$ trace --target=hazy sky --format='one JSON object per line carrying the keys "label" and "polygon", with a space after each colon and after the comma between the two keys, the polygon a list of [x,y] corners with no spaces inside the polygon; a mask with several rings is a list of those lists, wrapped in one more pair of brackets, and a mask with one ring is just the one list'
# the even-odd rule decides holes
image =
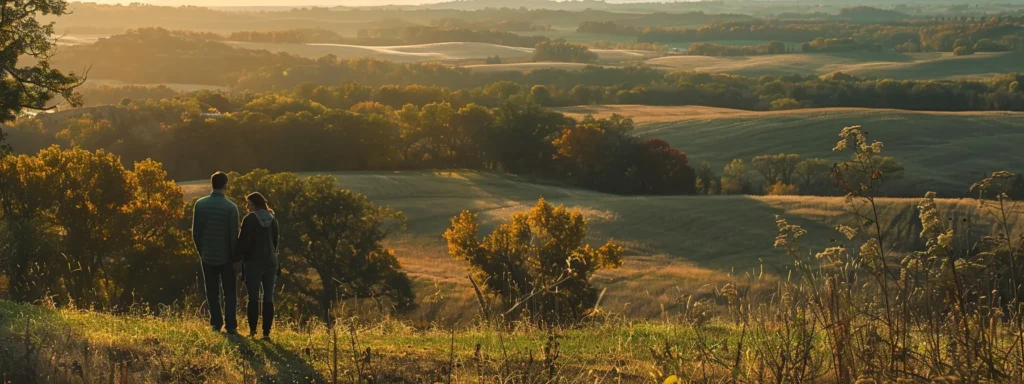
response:
{"label": "hazy sky", "polygon": [[365,5],[381,5],[400,4],[400,5],[441,2],[447,0],[207,0],[148,0],[142,1],[136,0],[122,1],[100,0],[91,0],[98,3],[111,4],[121,3],[122,4],[128,4],[134,1],[148,4],[177,6],[181,5],[218,6],[292,6],[297,7],[314,5],[321,6],[356,5],[360,6]]}

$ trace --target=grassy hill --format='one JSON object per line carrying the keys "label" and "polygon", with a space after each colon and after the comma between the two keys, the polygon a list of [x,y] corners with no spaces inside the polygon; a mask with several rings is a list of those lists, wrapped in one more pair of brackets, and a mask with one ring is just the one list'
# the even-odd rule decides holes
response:
{"label": "grassy hill", "polygon": [[739,158],[749,161],[754,156],[771,153],[795,153],[805,157],[819,157],[838,161],[844,158],[830,151],[840,129],[846,126],[862,125],[874,140],[882,141],[886,147],[886,154],[894,157],[906,167],[905,186],[916,195],[932,190],[946,197],[962,196],[972,184],[993,171],[1024,172],[1024,157],[1013,155],[1020,151],[1020,143],[1024,143],[1024,113],[1002,112],[928,112],[850,108],[831,108],[765,112],[755,112],[703,107],[620,106],[590,106],[565,108],[561,111],[576,116],[588,114],[605,116],[616,113],[634,118],[639,126],[639,134],[648,137],[660,137],[684,151],[695,161],[710,161],[718,172],[730,159]]}
{"label": "grassy hill", "polygon": [[[589,220],[590,236],[593,243],[611,237],[625,244],[627,257],[622,269],[600,273],[596,284],[608,289],[601,307],[616,313],[639,318],[657,318],[685,292],[708,296],[715,287],[736,280],[756,288],[768,285],[786,263],[785,257],[771,247],[776,235],[775,216],[782,215],[810,230],[806,243],[821,249],[837,236],[833,226],[845,222],[841,215],[845,206],[841,198],[718,196],[628,197],[536,184],[492,174],[469,172],[397,172],[393,173],[337,173],[338,186],[367,194],[375,203],[388,205],[403,212],[408,218],[408,228],[388,241],[417,284],[417,295],[422,299],[429,296],[443,299],[426,305],[412,319],[425,322],[467,320],[475,315],[475,307],[463,264],[450,258],[441,235],[450,223],[449,219],[463,210],[476,211],[485,222],[481,231],[487,231],[513,213],[529,209],[540,197],[581,210]],[[905,241],[897,249],[909,249],[918,244],[917,199],[890,199],[883,203],[886,227]],[[970,200],[947,200],[940,204],[952,215],[977,214],[977,203]],[[188,199],[202,195],[206,189],[206,182],[184,183]],[[764,273],[761,280],[747,278]]]}
{"label": "grassy hill", "polygon": [[873,53],[859,52],[855,53],[831,53],[768,55],[741,57],[671,56],[650,59],[645,62],[650,66],[663,69],[723,73],[751,76],[790,74],[819,75],[840,72],[861,76],[901,79],[937,79],[987,76],[996,73],[1008,73],[1022,71],[1020,64],[1024,58],[1024,53],[986,53],[967,56],[954,56],[950,53],[907,53],[885,52]]}
{"label": "grassy hill", "polygon": [[[337,332],[337,350],[331,333],[320,324],[299,325],[282,320],[276,324],[273,340],[267,341],[212,333],[199,315],[199,308],[181,308],[156,316],[144,313],[116,315],[70,309],[54,309],[0,300],[0,381],[7,383],[22,382],[63,383],[334,383],[334,371],[339,382],[434,383],[548,382],[551,367],[563,383],[651,383],[651,370],[657,367],[649,348],[683,348],[694,341],[694,329],[666,322],[610,322],[585,328],[558,330],[558,357],[553,365],[544,365],[548,332],[528,327],[505,331],[483,326],[451,331],[439,328],[413,329],[397,321],[343,324]],[[733,337],[732,327],[712,324],[706,331],[709,335]]]}

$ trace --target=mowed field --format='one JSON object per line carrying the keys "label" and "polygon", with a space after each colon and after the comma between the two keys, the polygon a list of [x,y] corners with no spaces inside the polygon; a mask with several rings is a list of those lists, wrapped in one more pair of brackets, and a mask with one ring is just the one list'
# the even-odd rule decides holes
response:
{"label": "mowed field", "polygon": [[[403,212],[408,220],[407,227],[387,241],[415,281],[418,297],[428,302],[417,315],[423,320],[468,320],[474,315],[475,307],[464,264],[448,256],[442,234],[450,224],[450,219],[463,210],[477,212],[483,222],[482,234],[517,212],[528,210],[539,198],[579,209],[589,219],[590,241],[596,245],[609,237],[625,245],[627,257],[622,269],[600,273],[595,283],[608,289],[601,306],[611,312],[639,318],[655,318],[670,310],[684,294],[711,295],[714,288],[733,280],[756,289],[769,286],[779,276],[783,276],[787,258],[772,248],[776,233],[775,216],[780,215],[805,226],[810,232],[805,243],[820,250],[839,236],[833,228],[839,223],[847,223],[841,214],[845,207],[842,198],[715,196],[627,197],[554,186],[539,185],[496,174],[465,172],[334,173],[340,187],[364,193],[377,204],[388,205]],[[884,224],[906,242],[897,248],[905,251],[919,242],[915,207],[918,199],[890,199],[883,203]],[[977,214],[977,203],[971,200],[948,200],[940,203],[951,215]],[[188,199],[203,195],[207,191],[206,182],[183,183]]]}
{"label": "mowed field", "polygon": [[1020,144],[1024,142],[1024,113],[1004,112],[935,112],[850,108],[827,108],[786,111],[755,112],[706,107],[668,107],[611,105],[561,108],[561,112],[578,117],[589,114],[601,117],[615,113],[633,118],[638,124],[638,134],[645,137],[660,137],[687,153],[695,163],[709,160],[719,174],[725,164],[735,158],[748,160],[761,154],[795,153],[805,157],[817,157],[838,161],[845,159],[848,154],[837,154],[831,151],[843,126],[862,125],[871,138],[885,143],[885,154],[899,160],[906,168],[905,187],[917,194],[932,190],[945,197],[961,197],[967,192],[971,184],[994,171],[1024,172],[1024,156],[1020,156]]}
{"label": "mowed field", "polygon": [[[533,48],[516,47],[485,43],[467,42],[454,42],[396,46],[368,46],[333,44],[290,44],[234,42],[225,42],[239,48],[284,52],[306,58],[318,58],[331,54],[343,59],[369,57],[398,62],[458,61],[471,60],[482,60],[488,57],[497,56],[504,60],[528,60],[533,54]],[[637,61],[656,56],[654,52],[626,50],[593,50],[602,61]]]}
{"label": "mowed field", "polygon": [[874,53],[861,52],[857,53],[830,53],[770,55],[730,57],[688,56],[668,56],[646,60],[647,64],[655,68],[704,72],[723,73],[751,76],[792,74],[811,75],[821,75],[838,72],[861,76],[901,79],[938,79],[991,76],[989,75],[1024,71],[1024,53],[1017,52],[997,53],[983,53],[967,56],[954,56],[950,53],[907,53],[885,52]]}

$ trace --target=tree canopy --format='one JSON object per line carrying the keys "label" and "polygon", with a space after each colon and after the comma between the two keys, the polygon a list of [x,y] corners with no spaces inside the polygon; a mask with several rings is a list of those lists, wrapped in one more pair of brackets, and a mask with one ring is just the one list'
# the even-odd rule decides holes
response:
{"label": "tree canopy", "polygon": [[63,0],[18,0],[16,1],[4,1],[0,6],[2,13],[0,20],[0,122],[12,121],[23,108],[42,110],[54,108],[51,101],[60,96],[72,105],[80,105],[81,97],[74,90],[84,79],[74,74],[65,74],[49,65],[56,48],[53,23],[43,24],[37,20],[37,16],[64,15],[67,11],[67,3]]}

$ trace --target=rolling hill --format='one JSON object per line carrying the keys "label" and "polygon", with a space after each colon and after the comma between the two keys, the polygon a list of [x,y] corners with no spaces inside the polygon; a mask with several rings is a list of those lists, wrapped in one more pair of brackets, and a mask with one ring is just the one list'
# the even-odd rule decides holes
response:
{"label": "rolling hill", "polygon": [[645,62],[655,68],[704,72],[726,73],[749,76],[793,74],[810,75],[821,75],[838,72],[862,76],[901,79],[938,79],[988,76],[997,73],[1009,73],[1024,70],[1020,63],[1024,61],[1024,52],[988,53],[965,56],[953,56],[949,53],[907,53],[885,52],[875,53],[859,52],[855,53],[834,53],[796,54],[728,57],[688,56],[668,56],[650,59]]}
{"label": "rolling hill", "polygon": [[[575,189],[535,184],[501,175],[468,172],[337,173],[338,186],[366,194],[377,204],[388,205],[403,212],[408,218],[407,228],[390,239],[389,243],[417,284],[417,296],[444,296],[445,317],[469,319],[474,315],[474,304],[463,263],[450,258],[441,235],[450,224],[450,219],[464,209],[478,212],[483,222],[481,233],[487,233],[499,222],[516,212],[527,210],[542,196],[551,202],[580,209],[588,217],[591,239],[594,243],[610,237],[622,243],[626,249],[626,261],[621,269],[598,274],[597,284],[608,289],[602,306],[614,312],[636,317],[652,318],[658,316],[683,293],[709,294],[713,288],[731,280],[731,275],[755,287],[768,285],[786,263],[785,256],[771,247],[776,235],[775,216],[782,215],[810,230],[805,243],[820,249],[838,236],[833,227],[843,221],[840,217],[844,204],[841,198],[805,197],[691,196],[639,197],[609,195]],[[883,203],[884,224],[902,239],[908,240],[897,249],[909,249],[917,243],[916,199],[890,199]],[[970,200],[947,200],[941,204],[951,215],[977,214],[977,203]],[[205,194],[206,182],[183,183],[188,199]],[[763,274],[761,281],[744,278]],[[440,311],[429,306],[420,311]]]}
{"label": "rolling hill", "polygon": [[[396,46],[367,46],[336,44],[294,44],[260,43],[226,41],[226,43],[239,48],[283,52],[307,58],[318,58],[331,54],[343,59],[350,58],[370,57],[399,62],[453,61],[480,60],[493,56],[498,56],[504,60],[527,60],[533,55],[533,49],[475,42],[454,42]],[[593,50],[602,61],[637,61],[656,56],[654,52],[627,50]]]}
{"label": "rolling hill", "polygon": [[562,108],[561,112],[578,117],[584,115],[607,116],[614,113],[634,118],[638,125],[638,134],[645,137],[660,137],[684,151],[696,162],[710,161],[718,173],[730,159],[739,158],[747,160],[762,154],[795,153],[805,157],[819,157],[837,161],[845,158],[830,151],[840,129],[847,126],[862,125],[874,140],[883,141],[886,155],[894,157],[906,167],[905,187],[915,196],[933,190],[946,197],[958,197],[966,193],[970,185],[989,173],[1000,170],[1024,173],[1024,157],[1016,156],[1024,139],[1024,113],[1004,112],[930,112],[851,108],[828,108],[787,111],[755,112],[706,107],[666,107],[613,105]]}

